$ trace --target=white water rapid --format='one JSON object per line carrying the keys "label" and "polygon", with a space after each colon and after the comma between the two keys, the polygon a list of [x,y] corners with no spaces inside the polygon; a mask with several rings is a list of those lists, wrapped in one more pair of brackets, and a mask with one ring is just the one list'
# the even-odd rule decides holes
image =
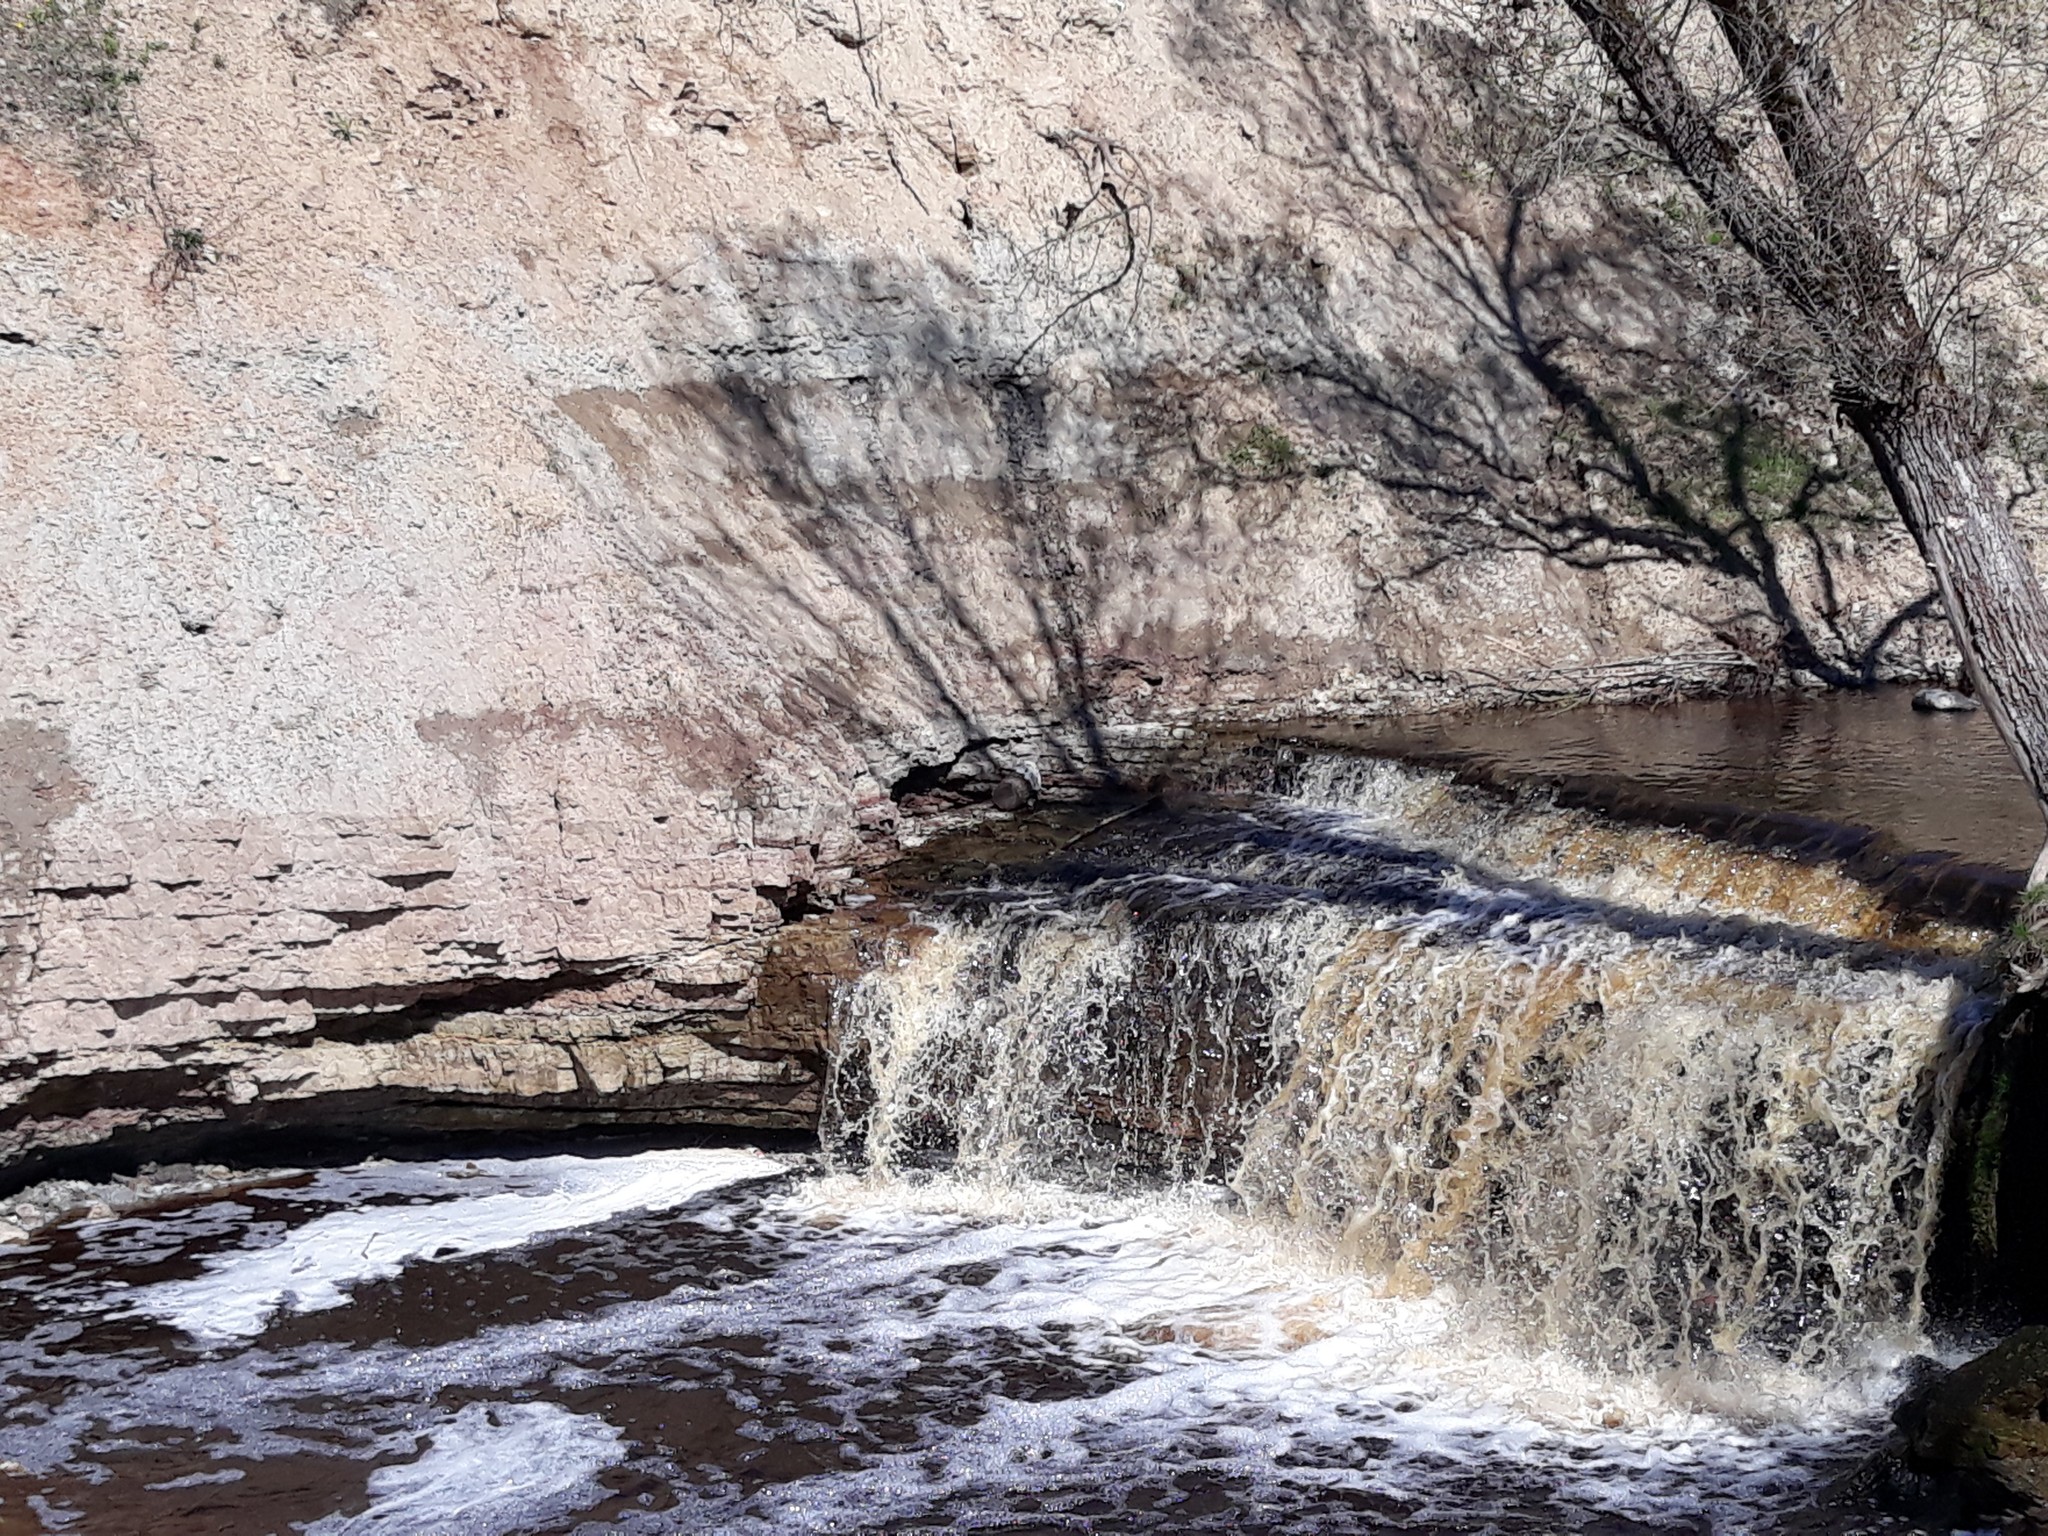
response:
{"label": "white water rapid", "polygon": [[1777,1419],[1878,1390],[1883,1370],[1917,1346],[1948,1099],[1983,1011],[1963,932],[1904,921],[1858,885],[1824,868],[1462,789],[1442,774],[1334,756],[1301,765],[1288,788],[1162,840],[1106,851],[1095,869],[958,900],[844,997],[827,1141],[877,1187],[904,1189],[934,1177],[964,1215],[1063,1190],[1161,1202],[1204,1180],[1225,1192],[1247,1230],[1428,1319],[1440,1364],[1443,1313],[1504,1385],[1519,1361],[1565,1361],[1605,1383],[1580,1405],[1607,1413],[1605,1393]]}

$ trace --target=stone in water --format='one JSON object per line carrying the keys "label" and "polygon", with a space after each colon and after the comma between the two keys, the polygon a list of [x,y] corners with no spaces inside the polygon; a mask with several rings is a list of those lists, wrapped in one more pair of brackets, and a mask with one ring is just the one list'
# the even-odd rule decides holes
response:
{"label": "stone in water", "polygon": [[1919,691],[1913,697],[1911,703],[1914,710],[1921,712],[1973,712],[1979,709],[1979,704],[1972,697],[1945,688],[1931,687]]}

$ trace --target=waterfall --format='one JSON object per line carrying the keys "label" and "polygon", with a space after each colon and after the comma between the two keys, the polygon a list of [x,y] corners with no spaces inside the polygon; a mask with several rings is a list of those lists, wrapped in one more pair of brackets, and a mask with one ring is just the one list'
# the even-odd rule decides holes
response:
{"label": "waterfall", "polygon": [[1095,1189],[1205,1182],[1227,1185],[1248,1219],[1299,1229],[1395,1296],[1442,1292],[1525,1341],[1615,1372],[1729,1375],[1747,1362],[1838,1371],[1917,1336],[1949,1098],[1985,1004],[1967,930],[1912,922],[1831,869],[1463,788],[1442,774],[1336,755],[1287,767],[1275,792],[1195,806],[1101,842],[1084,868],[956,896],[840,1000],[825,1132],[832,1156],[889,1180],[939,1166],[986,1187],[1046,1180]]}

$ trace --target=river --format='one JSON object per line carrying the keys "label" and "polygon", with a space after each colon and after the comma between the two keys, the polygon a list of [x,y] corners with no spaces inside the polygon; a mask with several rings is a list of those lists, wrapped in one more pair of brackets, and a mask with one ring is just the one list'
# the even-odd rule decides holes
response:
{"label": "river", "polygon": [[433,1533],[752,1531],[1905,1532],[1843,1484],[1875,1442],[1905,1361],[1957,1342],[1926,1315],[1925,1278],[1953,1088],[1991,1006],[1977,929],[1895,907],[1828,865],[1463,784],[1446,771],[1297,746],[1266,777],[1127,815],[1041,860],[937,891],[839,1002],[837,1056],[819,1152],[597,1143],[539,1156],[357,1162],[155,1211],[65,1225],[0,1254],[0,1531]]}

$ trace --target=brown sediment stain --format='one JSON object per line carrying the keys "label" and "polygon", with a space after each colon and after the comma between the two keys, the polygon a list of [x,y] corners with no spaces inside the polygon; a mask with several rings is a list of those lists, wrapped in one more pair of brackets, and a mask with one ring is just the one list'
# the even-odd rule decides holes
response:
{"label": "brown sediment stain", "polygon": [[39,164],[11,145],[0,144],[0,226],[19,234],[48,237],[65,230],[83,228],[92,218],[92,206],[85,189],[74,175],[48,164]]}
{"label": "brown sediment stain", "polygon": [[72,766],[68,738],[62,729],[24,720],[0,721],[0,824],[5,826],[11,847],[23,851],[41,848],[44,830],[67,815],[88,797],[89,787]]}
{"label": "brown sediment stain", "polygon": [[480,794],[490,801],[500,774],[499,765],[507,751],[525,742],[541,752],[561,753],[582,738],[618,737],[647,761],[665,764],[678,783],[692,787],[729,786],[743,781],[758,765],[759,755],[729,733],[689,721],[679,714],[624,716],[571,707],[544,706],[527,710],[498,709],[471,714],[438,713],[415,720],[415,730],[423,742],[448,752],[473,774]]}
{"label": "brown sediment stain", "polygon": [[[659,491],[652,478],[663,469],[693,476],[719,475],[732,468],[730,447],[739,440],[763,454],[778,451],[773,435],[760,421],[738,421],[747,414],[747,403],[712,384],[688,382],[636,391],[598,386],[557,395],[553,403],[603,450],[632,488],[642,494]],[[789,465],[768,465],[771,471],[786,470]],[[771,473],[770,486],[781,483]]]}
{"label": "brown sediment stain", "polygon": [[664,390],[641,392],[601,387],[565,393],[555,398],[555,405],[604,450],[629,483],[637,484],[649,466],[650,450],[643,435],[649,427],[669,425],[684,415],[681,400]]}

